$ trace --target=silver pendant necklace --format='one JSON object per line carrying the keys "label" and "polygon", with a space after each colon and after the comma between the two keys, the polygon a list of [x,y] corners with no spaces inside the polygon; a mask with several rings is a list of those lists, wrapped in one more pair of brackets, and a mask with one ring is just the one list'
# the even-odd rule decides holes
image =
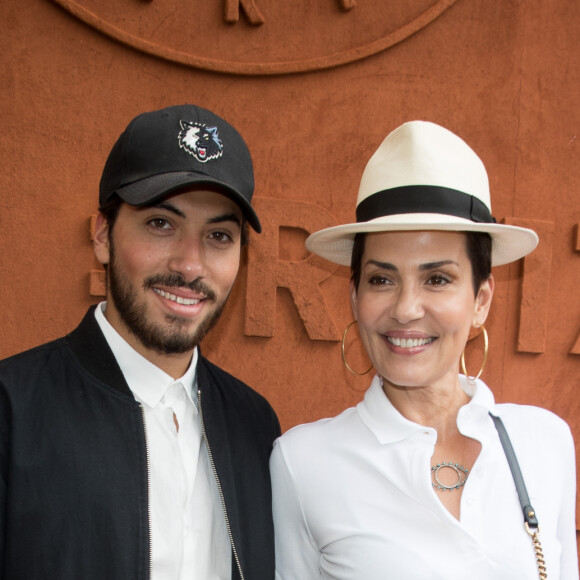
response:
{"label": "silver pendant necklace", "polygon": [[[457,463],[443,462],[431,467],[432,485],[436,490],[451,491],[457,489],[465,485],[469,474],[469,470],[463,466]],[[440,470],[448,471],[450,470],[454,471],[457,477],[457,482],[453,485],[444,485],[439,479]]]}

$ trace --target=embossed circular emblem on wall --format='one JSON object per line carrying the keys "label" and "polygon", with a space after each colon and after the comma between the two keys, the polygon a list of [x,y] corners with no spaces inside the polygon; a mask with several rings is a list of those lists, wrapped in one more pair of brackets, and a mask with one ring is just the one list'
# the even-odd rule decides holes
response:
{"label": "embossed circular emblem on wall", "polygon": [[287,74],[320,70],[347,64],[381,52],[402,41],[431,23],[458,0],[367,0],[359,3],[355,0],[172,0],[60,0],[52,0],[76,17],[109,37],[143,52],[174,62],[200,69],[244,75],[264,75]]}

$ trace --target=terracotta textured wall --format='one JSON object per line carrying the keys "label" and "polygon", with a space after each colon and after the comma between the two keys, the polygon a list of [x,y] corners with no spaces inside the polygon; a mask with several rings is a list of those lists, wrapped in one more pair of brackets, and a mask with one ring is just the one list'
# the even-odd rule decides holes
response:
{"label": "terracotta textured wall", "polygon": [[[363,165],[388,132],[407,119],[428,119],[452,129],[474,146],[489,170],[496,218],[538,229],[543,240],[537,252],[521,263],[497,269],[498,287],[489,325],[491,348],[485,376],[498,400],[537,404],[551,409],[568,420],[580,445],[580,259],[579,66],[580,4],[574,0],[413,0],[403,1],[365,0],[122,0],[0,0],[1,104],[0,267],[2,287],[0,306],[0,356],[5,356],[61,335],[75,326],[89,304],[99,300],[103,279],[91,250],[90,221],[95,212],[100,171],[110,147],[130,118],[145,110],[191,101],[228,118],[246,137],[256,162],[256,204],[264,225],[264,235],[251,237],[251,246],[224,317],[205,344],[204,353],[267,396],[278,412],[284,427],[334,414],[358,401],[370,378],[351,376],[342,365],[338,340],[351,317],[347,294],[348,272],[307,256],[302,244],[307,232],[354,218],[353,205]],[[480,343],[474,341],[469,368],[478,367]]]}

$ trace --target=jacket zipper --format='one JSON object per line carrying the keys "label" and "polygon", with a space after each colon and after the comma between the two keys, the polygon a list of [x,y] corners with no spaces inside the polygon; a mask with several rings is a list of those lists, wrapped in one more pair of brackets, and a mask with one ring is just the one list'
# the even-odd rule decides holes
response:
{"label": "jacket zipper", "polygon": [[143,405],[140,404],[143,426],[145,447],[146,465],[147,487],[148,491],[147,502],[147,512],[148,526],[149,546],[148,544],[149,558],[148,564],[149,572],[149,580],[152,578],[152,543],[151,530],[152,522],[151,524],[150,489],[150,458],[146,427],[145,418],[145,413]]}
{"label": "jacket zipper", "polygon": [[202,408],[201,395],[201,391],[198,389],[197,393],[198,397],[198,406],[203,438],[206,444],[211,467],[218,489],[224,514],[228,534],[234,557],[241,580],[244,580],[244,576],[236,547],[234,541],[225,501],[221,484],[214,461],[212,452],[206,432]]}

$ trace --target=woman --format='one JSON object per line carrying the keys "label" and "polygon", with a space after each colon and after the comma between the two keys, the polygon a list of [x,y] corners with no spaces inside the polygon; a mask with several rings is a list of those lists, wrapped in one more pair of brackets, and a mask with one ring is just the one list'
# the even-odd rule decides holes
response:
{"label": "woman", "polygon": [[[539,241],[532,230],[496,224],[492,219],[487,174],[481,161],[465,142],[443,127],[418,121],[404,124],[389,135],[367,165],[361,181],[357,205],[357,223],[321,230],[307,240],[308,250],[353,269],[350,290],[352,308],[360,336],[376,374],[362,402],[335,418],[293,428],[277,441],[271,458],[278,579],[436,580],[524,580],[542,578],[569,580],[578,578],[575,527],[575,455],[569,427],[551,412],[533,407],[495,403],[491,390],[478,378],[458,373],[462,354],[472,328],[487,337],[484,326],[495,289],[490,267],[515,261],[532,251]],[[491,413],[500,418],[508,431],[535,514],[528,507],[528,534],[510,466]],[[542,551],[537,562],[530,534],[537,532],[535,517],[540,522]]]}

